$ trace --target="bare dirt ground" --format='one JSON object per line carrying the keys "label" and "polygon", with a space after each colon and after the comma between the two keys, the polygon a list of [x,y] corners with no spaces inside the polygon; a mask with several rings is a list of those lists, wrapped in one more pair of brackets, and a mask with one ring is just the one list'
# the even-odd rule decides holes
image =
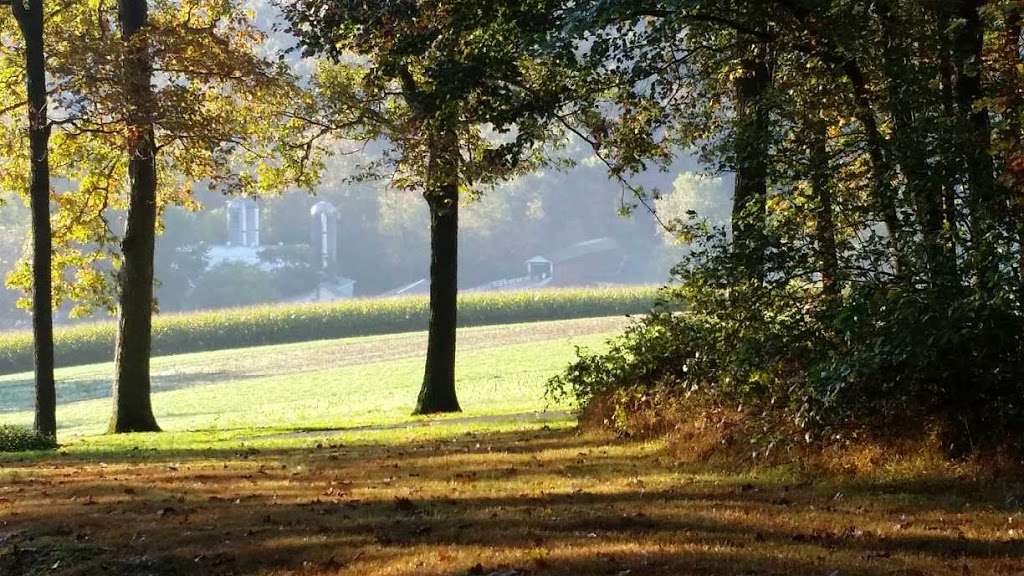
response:
{"label": "bare dirt ground", "polygon": [[478,434],[394,444],[347,444],[330,440],[313,448],[273,451],[135,451],[99,456],[54,455],[41,461],[0,460],[0,574],[5,575],[393,575],[686,575],[948,576],[1024,574],[1024,516],[1019,498],[971,482],[951,480],[863,483],[772,475],[738,475],[675,461],[657,444],[617,441],[540,428],[529,432]]}

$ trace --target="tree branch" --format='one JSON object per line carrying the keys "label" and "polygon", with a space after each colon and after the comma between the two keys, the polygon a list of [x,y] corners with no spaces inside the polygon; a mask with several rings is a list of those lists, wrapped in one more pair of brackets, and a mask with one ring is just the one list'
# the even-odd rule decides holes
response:
{"label": "tree branch", "polygon": [[[21,101],[3,108],[0,108],[0,116],[7,114],[25,106],[28,104],[27,100]],[[0,0],[1,3],[5,0]]]}
{"label": "tree branch", "polygon": [[676,10],[662,9],[640,9],[634,14],[641,16],[662,19],[677,17],[686,22],[713,24],[729,28],[737,32],[749,35],[763,41],[771,41],[775,39],[775,35],[769,32],[750,27],[738,21],[725,17],[712,14],[700,13],[687,13]]}
{"label": "tree branch", "polygon": [[601,151],[601,145],[569,122],[567,118],[559,114],[555,114],[555,117],[562,126],[578,137],[590,146],[594,154],[605,166],[610,176],[614,177],[620,184],[625,192],[627,189],[655,220],[660,227],[669,233],[673,232],[673,228],[663,221],[655,206],[651,204],[644,193],[621,174],[611,161]]}

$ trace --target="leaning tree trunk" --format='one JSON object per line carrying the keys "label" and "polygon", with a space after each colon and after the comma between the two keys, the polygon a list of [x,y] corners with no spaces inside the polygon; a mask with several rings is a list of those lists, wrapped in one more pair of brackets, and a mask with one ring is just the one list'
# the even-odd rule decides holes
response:
{"label": "leaning tree trunk", "polygon": [[456,137],[453,132],[448,131],[432,139],[427,189],[424,194],[429,207],[431,227],[430,306],[427,355],[423,381],[414,415],[461,411],[455,389],[455,364],[457,309],[458,205],[458,151]]}
{"label": "leaning tree trunk", "polygon": [[766,247],[766,210],[768,158],[770,134],[769,129],[768,107],[765,98],[770,82],[770,73],[763,46],[757,45],[750,48],[754,53],[744,58],[741,63],[741,75],[736,82],[735,176],[732,218],[733,244],[738,261],[750,278],[763,279]]}
{"label": "leaning tree trunk", "polygon": [[127,53],[124,66],[124,87],[129,105],[127,113],[130,194],[125,234],[122,244],[123,262],[119,275],[119,310],[117,342],[115,355],[114,408],[109,430],[116,433],[160,430],[151,409],[150,382],[151,328],[153,308],[154,255],[157,212],[156,190],[157,186],[156,151],[153,120],[154,96],[151,84],[152,64],[145,38],[138,34],[148,23],[148,8],[145,0],[119,0],[119,18]]}
{"label": "leaning tree trunk", "polygon": [[831,29],[820,24],[821,20],[803,2],[779,2],[781,7],[791,13],[805,28],[820,46],[820,56],[844,76],[850,84],[854,101],[853,115],[862,126],[868,155],[871,162],[872,200],[877,215],[885,225],[892,241],[895,254],[894,262],[897,274],[904,268],[906,259],[900,239],[903,234],[897,206],[898,196],[891,183],[892,171],[888,158],[887,143],[879,126],[867,81],[859,63],[833,38]]}
{"label": "leaning tree trunk", "polygon": [[48,157],[48,145],[50,130],[48,122],[45,68],[43,0],[30,0],[26,5],[20,0],[12,2],[13,12],[25,41],[26,69],[31,170],[29,191],[32,223],[33,256],[32,261],[33,282],[32,286],[35,381],[35,413],[34,428],[37,433],[48,438],[56,438],[56,398],[54,374],[54,356],[52,308],[51,231],[49,205],[50,173]]}

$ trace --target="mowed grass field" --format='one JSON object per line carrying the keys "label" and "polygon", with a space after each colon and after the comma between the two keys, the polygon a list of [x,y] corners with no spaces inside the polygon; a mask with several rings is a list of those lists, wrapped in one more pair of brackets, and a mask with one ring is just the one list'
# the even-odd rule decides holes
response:
{"label": "mowed grass field", "polygon": [[[289,430],[332,429],[390,425],[425,420],[409,418],[421,383],[426,333],[411,333],[269,346],[153,358],[153,407],[159,423],[165,431],[231,432],[238,436],[277,433]],[[563,410],[565,406],[551,406],[544,397],[544,383],[571,360],[576,346],[595,347],[625,325],[626,319],[613,317],[460,329],[456,384],[464,412],[462,418]],[[106,363],[57,370],[59,435],[63,442],[103,432],[109,416],[112,364]],[[31,372],[0,377],[0,424],[31,424],[33,395]]]}
{"label": "mowed grass field", "polygon": [[[949,463],[913,460],[868,476],[825,476],[796,464],[760,468],[755,462],[693,462],[679,440],[631,440],[578,431],[565,406],[550,406],[543,396],[543,382],[571,359],[575,345],[598,346],[625,323],[621,317],[475,328],[461,331],[457,386],[465,413],[434,418],[409,417],[420,382],[424,334],[413,333],[182,355],[156,359],[154,408],[167,433],[101,436],[109,411],[110,364],[60,370],[61,449],[54,453],[0,454],[0,576],[334,576],[338,575],[449,576],[943,576],[1024,575],[1024,486],[1013,479],[996,482]],[[31,377],[23,374],[0,378],[1,424],[30,422]]]}

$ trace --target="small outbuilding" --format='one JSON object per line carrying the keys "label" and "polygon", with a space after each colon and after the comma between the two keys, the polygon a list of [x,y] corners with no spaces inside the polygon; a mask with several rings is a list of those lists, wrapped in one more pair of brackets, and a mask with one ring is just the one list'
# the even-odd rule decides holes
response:
{"label": "small outbuilding", "polygon": [[535,256],[527,261],[527,274],[532,281],[539,282],[552,278],[553,274],[553,262],[542,256]]}

